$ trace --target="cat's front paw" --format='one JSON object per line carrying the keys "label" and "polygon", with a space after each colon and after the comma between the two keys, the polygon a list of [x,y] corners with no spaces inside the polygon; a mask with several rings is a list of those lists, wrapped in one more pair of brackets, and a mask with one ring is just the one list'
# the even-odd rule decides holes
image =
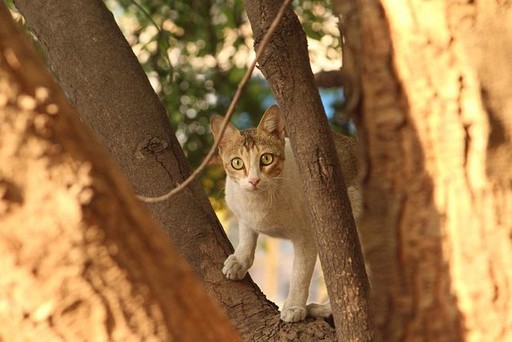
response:
{"label": "cat's front paw", "polygon": [[230,280],[239,280],[244,278],[246,274],[249,267],[246,263],[241,262],[233,253],[225,260],[223,269],[222,270],[223,274]]}
{"label": "cat's front paw", "polygon": [[281,313],[281,320],[285,321],[286,322],[296,322],[304,320],[306,316],[306,307],[293,306],[291,307],[283,308],[282,312]]}

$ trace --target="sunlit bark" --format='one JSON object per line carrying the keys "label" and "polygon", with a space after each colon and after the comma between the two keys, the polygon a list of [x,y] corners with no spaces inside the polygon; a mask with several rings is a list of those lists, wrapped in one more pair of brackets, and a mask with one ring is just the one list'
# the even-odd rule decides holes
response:
{"label": "sunlit bark", "polygon": [[361,137],[366,145],[364,184],[366,214],[361,227],[368,261],[372,271],[372,305],[379,341],[417,340],[454,341],[465,339],[471,341],[506,341],[512,338],[512,318],[510,314],[512,282],[512,190],[509,163],[510,141],[510,88],[507,81],[512,73],[511,46],[508,38],[512,21],[511,9],[498,1],[459,2],[451,1],[380,1],[367,0],[359,2],[361,17],[364,104]]}
{"label": "sunlit bark", "polygon": [[149,212],[135,199],[132,189],[118,171],[104,149],[94,139],[81,122],[76,112],[69,104],[26,37],[17,27],[4,4],[0,5],[0,154],[0,341],[110,340],[115,341],[139,340],[182,341],[200,341],[239,340],[237,332],[206,291],[191,269],[169,241],[164,232],[150,217]]}

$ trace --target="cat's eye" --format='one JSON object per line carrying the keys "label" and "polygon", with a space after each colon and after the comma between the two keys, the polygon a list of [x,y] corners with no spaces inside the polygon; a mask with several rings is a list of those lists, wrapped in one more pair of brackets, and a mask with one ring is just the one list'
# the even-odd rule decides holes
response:
{"label": "cat's eye", "polygon": [[244,166],[244,164],[241,158],[237,157],[236,157],[231,160],[231,166],[236,170],[241,170]]}
{"label": "cat's eye", "polygon": [[266,153],[261,156],[260,161],[262,165],[266,166],[270,165],[273,161],[273,155],[269,153]]}

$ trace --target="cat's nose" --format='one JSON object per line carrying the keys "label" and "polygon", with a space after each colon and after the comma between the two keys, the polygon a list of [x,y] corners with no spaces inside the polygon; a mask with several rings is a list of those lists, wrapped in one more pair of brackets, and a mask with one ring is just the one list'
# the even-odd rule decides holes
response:
{"label": "cat's nose", "polygon": [[250,179],[247,181],[255,187],[257,186],[257,185],[260,181],[260,179],[258,178],[254,178]]}

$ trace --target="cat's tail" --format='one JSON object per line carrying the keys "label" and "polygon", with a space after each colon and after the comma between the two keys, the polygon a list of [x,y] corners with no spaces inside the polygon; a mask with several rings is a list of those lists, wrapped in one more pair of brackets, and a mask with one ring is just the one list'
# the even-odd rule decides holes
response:
{"label": "cat's tail", "polygon": [[312,303],[307,305],[306,307],[307,315],[316,318],[327,318],[331,316],[332,314],[332,309],[330,303],[331,302],[328,302],[324,304],[320,304]]}

